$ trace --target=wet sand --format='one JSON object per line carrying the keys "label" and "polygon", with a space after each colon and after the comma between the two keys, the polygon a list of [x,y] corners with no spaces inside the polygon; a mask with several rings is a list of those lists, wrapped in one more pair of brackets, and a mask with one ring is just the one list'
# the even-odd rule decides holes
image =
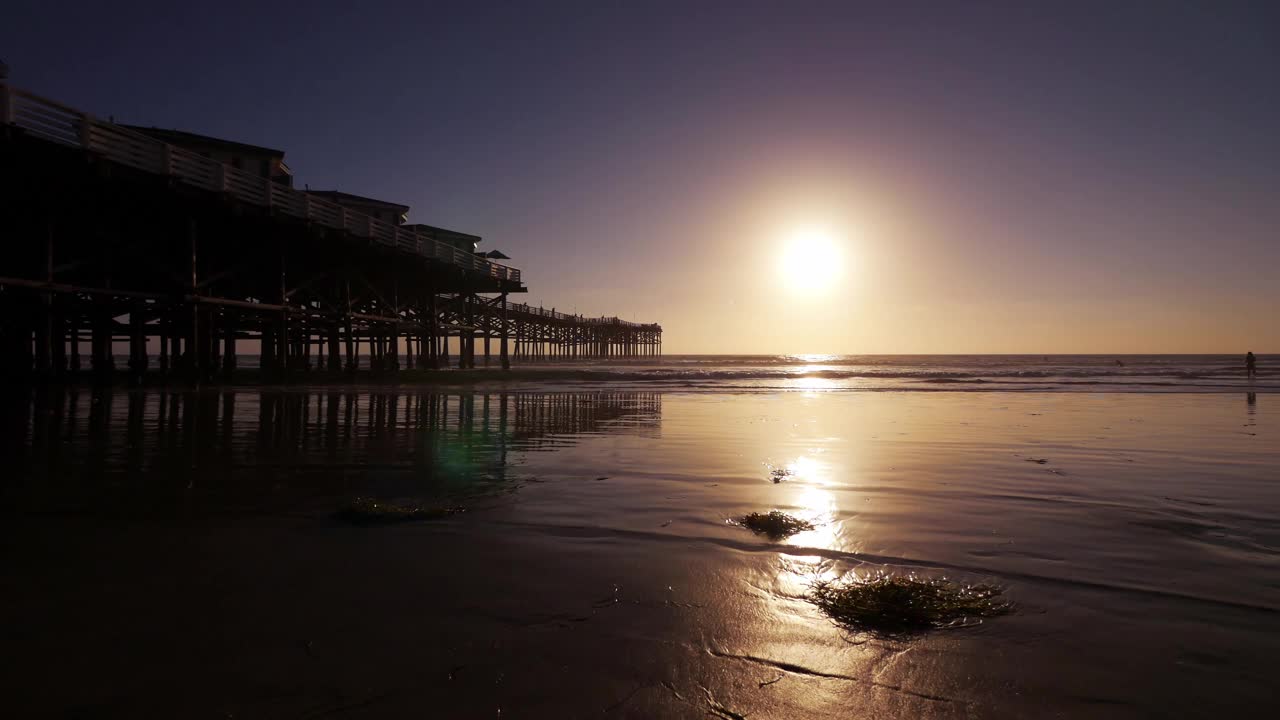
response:
{"label": "wet sand", "polygon": [[[439,393],[412,391],[292,389],[186,394],[78,392],[33,405],[11,398],[5,405],[4,562],[0,601],[7,654],[18,661],[2,683],[15,716],[155,717],[715,717],[1204,717],[1260,714],[1269,708],[1280,635],[1280,452],[1272,396],[1025,393]],[[803,598],[813,579],[878,569],[998,584],[1018,611],[971,627],[890,640],[842,632]],[[357,494],[465,505],[469,511],[443,520],[383,527],[350,527],[331,514]],[[817,528],[773,543],[730,522],[745,512],[775,508],[806,518]]]}

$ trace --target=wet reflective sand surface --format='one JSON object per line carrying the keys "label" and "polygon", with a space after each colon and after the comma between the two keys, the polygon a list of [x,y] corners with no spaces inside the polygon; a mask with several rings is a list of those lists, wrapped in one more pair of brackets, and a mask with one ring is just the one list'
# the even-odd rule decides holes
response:
{"label": "wet reflective sand surface", "polygon": [[[22,716],[155,717],[1069,717],[1250,716],[1269,708],[1280,641],[1280,449],[1273,396],[1022,393],[454,393],[345,389],[184,393],[80,391],[8,398],[3,406],[4,643],[13,668],[4,679],[6,703]],[[841,631],[804,599],[813,580],[881,570],[999,585],[1017,612],[970,627],[889,640]],[[352,527],[332,517],[357,495],[465,507],[448,519],[390,526]],[[814,523],[815,528],[775,543],[732,523],[747,511],[781,509]]]}

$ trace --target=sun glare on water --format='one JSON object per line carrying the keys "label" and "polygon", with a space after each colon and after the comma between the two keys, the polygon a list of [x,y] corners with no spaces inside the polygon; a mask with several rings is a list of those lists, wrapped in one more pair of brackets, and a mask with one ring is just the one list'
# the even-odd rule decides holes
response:
{"label": "sun glare on water", "polygon": [[800,295],[816,295],[828,292],[836,285],[842,274],[844,260],[841,246],[829,231],[816,228],[805,228],[791,233],[784,241],[779,267],[781,280],[790,292]]}

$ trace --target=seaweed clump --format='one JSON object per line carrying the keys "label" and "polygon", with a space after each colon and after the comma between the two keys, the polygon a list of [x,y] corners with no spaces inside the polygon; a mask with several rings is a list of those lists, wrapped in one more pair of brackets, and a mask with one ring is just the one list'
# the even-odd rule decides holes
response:
{"label": "seaweed clump", "polygon": [[866,631],[888,635],[967,625],[977,619],[1003,615],[1012,611],[1012,605],[1000,598],[1001,588],[986,584],[963,585],[945,580],[920,578],[913,575],[895,576],[882,573],[869,578],[843,582],[819,581],[812,586],[809,599],[838,624],[851,631]]}
{"label": "seaweed clump", "polygon": [[742,525],[759,534],[763,534],[773,539],[784,539],[800,532],[814,529],[814,525],[807,521],[776,510],[767,513],[753,512],[743,517],[739,521]]}
{"label": "seaweed clump", "polygon": [[358,525],[399,523],[437,519],[461,512],[462,508],[434,507],[402,504],[378,500],[371,498],[357,497],[349,505],[335,514],[338,519]]}

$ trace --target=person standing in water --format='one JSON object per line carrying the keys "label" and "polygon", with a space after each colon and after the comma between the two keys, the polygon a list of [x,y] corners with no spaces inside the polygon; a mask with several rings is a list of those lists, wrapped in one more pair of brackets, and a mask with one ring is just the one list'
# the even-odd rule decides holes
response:
{"label": "person standing in water", "polygon": [[1252,380],[1256,375],[1256,357],[1251,351],[1247,352],[1245,360],[1247,377]]}

